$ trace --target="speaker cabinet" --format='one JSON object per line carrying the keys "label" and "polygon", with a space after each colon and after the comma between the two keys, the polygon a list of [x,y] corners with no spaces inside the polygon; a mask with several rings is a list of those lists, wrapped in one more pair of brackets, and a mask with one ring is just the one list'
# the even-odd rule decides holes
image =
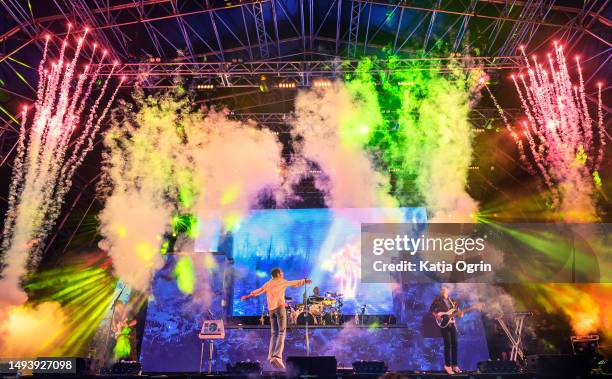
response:
{"label": "speaker cabinet", "polygon": [[296,377],[304,375],[310,375],[324,377],[335,376],[337,368],[337,359],[333,356],[317,356],[311,357],[297,356],[287,357],[287,377]]}

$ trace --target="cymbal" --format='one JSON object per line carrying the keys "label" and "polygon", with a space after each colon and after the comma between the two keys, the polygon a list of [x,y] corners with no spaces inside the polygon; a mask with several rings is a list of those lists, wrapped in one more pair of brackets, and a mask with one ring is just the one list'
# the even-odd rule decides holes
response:
{"label": "cymbal", "polygon": [[324,297],[318,296],[310,296],[309,295],[308,300],[310,303],[317,302],[322,302],[324,299]]}
{"label": "cymbal", "polygon": [[326,297],[343,297],[343,294],[339,293],[326,292]]}

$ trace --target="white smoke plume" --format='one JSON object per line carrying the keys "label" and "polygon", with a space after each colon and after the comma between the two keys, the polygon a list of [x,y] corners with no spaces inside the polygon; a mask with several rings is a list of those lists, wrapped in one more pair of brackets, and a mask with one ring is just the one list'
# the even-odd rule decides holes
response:
{"label": "white smoke plume", "polygon": [[259,195],[264,188],[274,189],[280,186],[281,146],[273,133],[266,129],[257,129],[255,124],[229,120],[224,112],[210,112],[205,116],[203,121],[186,129],[188,137],[187,152],[193,161],[197,187],[199,192],[195,209],[197,215],[203,217],[205,221],[221,220],[226,230],[230,230],[237,225],[244,214],[257,203]]}
{"label": "white smoke plume", "polygon": [[227,231],[238,225],[245,212],[256,203],[261,189],[279,186],[280,146],[274,134],[266,130],[260,130],[253,124],[229,120],[225,112],[207,111],[192,111],[187,100],[176,98],[169,94],[158,98],[136,99],[138,112],[125,108],[126,119],[116,122],[107,135],[108,152],[105,159],[105,185],[101,187],[109,195],[100,217],[103,240],[100,246],[109,251],[116,274],[135,290],[148,291],[153,274],[164,264],[160,249],[165,233],[170,231],[170,222],[173,216],[180,213],[192,213],[198,216],[199,232],[212,237],[222,230],[210,231],[209,226],[221,223]]}
{"label": "white smoke plume", "polygon": [[382,122],[378,105],[375,95],[366,96],[341,82],[334,82],[331,87],[300,92],[295,101],[295,117],[292,132],[295,137],[301,136],[302,140],[296,149],[298,154],[305,159],[316,163],[323,172],[315,176],[316,185],[325,195],[327,206],[337,208],[364,207],[396,207],[399,203],[389,194],[390,188],[388,177],[375,170],[373,163],[364,148],[367,141],[376,124]]}

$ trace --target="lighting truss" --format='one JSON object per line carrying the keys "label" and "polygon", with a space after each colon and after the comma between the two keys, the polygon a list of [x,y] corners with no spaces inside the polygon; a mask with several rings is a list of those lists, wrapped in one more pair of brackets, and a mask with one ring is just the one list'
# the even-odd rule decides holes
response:
{"label": "lighting truss", "polygon": [[[314,79],[321,78],[334,79],[348,73],[353,73],[358,69],[359,59],[349,59],[343,60],[330,60],[261,61],[257,62],[165,62],[161,63],[153,62],[123,64],[112,72],[113,76],[125,76],[129,80],[141,80],[140,85],[145,88],[177,87],[172,80],[176,77],[199,78],[215,81],[215,86],[222,87],[259,87],[259,78],[263,75],[272,78],[290,79],[300,86],[311,86]],[[481,67],[484,71],[519,68],[522,64],[521,58],[516,55],[506,57],[475,57],[399,59],[393,70],[398,71],[419,69],[420,70],[439,70],[443,72],[451,69],[450,62],[458,62],[462,64],[468,64],[472,67]],[[103,64],[101,68],[101,75],[111,75],[112,64]],[[372,72],[378,72],[388,71],[383,65],[374,61]]]}

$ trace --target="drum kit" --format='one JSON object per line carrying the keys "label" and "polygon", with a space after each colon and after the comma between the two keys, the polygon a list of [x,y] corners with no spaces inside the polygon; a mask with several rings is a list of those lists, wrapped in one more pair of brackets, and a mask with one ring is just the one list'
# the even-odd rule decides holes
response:
{"label": "drum kit", "polygon": [[327,292],[324,296],[309,296],[304,303],[297,304],[293,305],[291,297],[286,299],[287,306],[288,320],[291,325],[309,325],[313,326],[330,325],[342,325],[342,320],[343,294]]}

